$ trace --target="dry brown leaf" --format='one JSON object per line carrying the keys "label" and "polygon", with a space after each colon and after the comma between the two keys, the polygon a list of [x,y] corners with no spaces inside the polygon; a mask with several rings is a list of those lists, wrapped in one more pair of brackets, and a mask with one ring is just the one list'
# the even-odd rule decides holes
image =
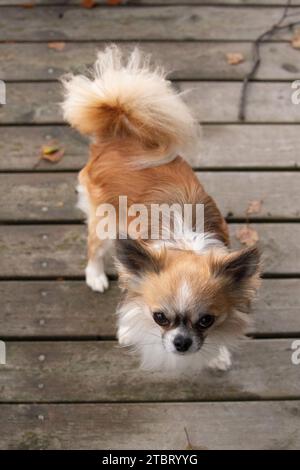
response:
{"label": "dry brown leaf", "polygon": [[240,243],[245,245],[248,247],[250,247],[254,245],[259,241],[259,237],[257,231],[249,226],[245,225],[240,228],[236,231],[236,237],[240,242]]}
{"label": "dry brown leaf", "polygon": [[65,42],[49,42],[48,44],[48,48],[53,49],[57,51],[61,51],[65,48],[66,44]]}
{"label": "dry brown leaf", "polygon": [[300,30],[296,30],[294,34],[291,41],[292,47],[296,49],[300,49]]}
{"label": "dry brown leaf", "polygon": [[56,163],[60,161],[62,158],[64,154],[64,151],[62,150],[60,150],[51,154],[43,154],[42,157],[43,160],[46,160],[52,163]]}
{"label": "dry brown leaf", "polygon": [[246,210],[247,215],[258,214],[261,212],[263,201],[259,200],[254,200],[250,202],[248,206],[247,211]]}
{"label": "dry brown leaf", "polygon": [[92,8],[96,5],[96,1],[94,0],[81,0],[81,6],[85,8]]}
{"label": "dry brown leaf", "polygon": [[41,159],[44,160],[48,161],[52,163],[56,163],[60,161],[64,155],[65,149],[64,151],[64,147],[57,143],[53,142],[45,145],[43,145],[41,152]]}
{"label": "dry brown leaf", "polygon": [[227,63],[230,65],[237,65],[243,62],[244,62],[244,57],[242,53],[238,53],[238,52],[236,53],[227,53],[226,55]]}

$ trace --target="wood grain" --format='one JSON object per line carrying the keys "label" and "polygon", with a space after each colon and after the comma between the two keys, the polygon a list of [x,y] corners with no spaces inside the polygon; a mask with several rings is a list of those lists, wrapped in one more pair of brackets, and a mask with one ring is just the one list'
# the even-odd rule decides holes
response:
{"label": "wood grain", "polygon": [[[79,225],[23,225],[11,226],[1,226],[0,237],[0,278],[16,278],[20,277],[29,278],[33,277],[42,278],[82,277],[86,261],[85,251],[86,247],[86,227]],[[278,274],[300,275],[300,249],[299,245],[300,229],[300,224],[288,223],[257,223],[250,226],[258,233],[259,243],[263,252],[264,270],[267,274]],[[237,249],[244,247],[238,240],[238,231],[244,224],[230,224],[230,228],[233,248]],[[114,273],[110,262],[107,267],[108,273]]]}
{"label": "wood grain", "polygon": [[[219,5],[217,4],[226,5],[230,5],[273,6],[285,6],[285,0],[188,0],[188,5],[202,5],[200,4],[209,5]],[[34,5],[50,6],[53,5],[61,5],[70,6],[74,5],[79,6],[82,2],[82,0],[31,0]],[[130,6],[147,5],[162,5],[162,1],[163,0],[123,0],[123,4]],[[0,5],[6,6],[7,5],[13,6],[13,5],[17,6],[28,5],[28,1],[24,0],[0,0]],[[177,5],[186,5],[186,0],[164,0],[163,4]],[[108,0],[95,0],[95,5],[108,6]],[[299,0],[291,0],[291,5],[296,6],[300,5]]]}
{"label": "wood grain", "polygon": [[[90,10],[79,7],[80,0],[36,0],[33,8],[20,8],[24,0],[0,0],[0,78],[7,82],[7,105],[0,107],[0,172],[0,197],[1,201],[0,260],[1,336],[7,343],[7,364],[0,367],[0,422],[5,424],[0,442],[0,449],[187,449],[185,426],[194,449],[298,449],[300,445],[299,428],[300,404],[298,369],[291,361],[293,340],[300,335],[299,297],[300,279],[300,224],[290,223],[299,218],[298,173],[300,150],[299,130],[300,106],[292,104],[291,81],[299,78],[300,68],[299,51],[291,47],[292,30],[283,31],[261,47],[262,62],[255,82],[250,85],[246,111],[247,124],[239,124],[237,119],[242,80],[251,65],[251,42],[280,18],[286,0],[189,0],[188,5],[182,0],[131,0],[123,8],[109,8],[105,0],[98,0],[99,7]],[[160,62],[173,71],[170,75],[179,91],[193,90],[185,97],[199,121],[203,122],[202,152],[193,162],[194,168],[226,170],[217,172],[205,171],[198,175],[229,218],[244,218],[249,201],[263,200],[259,223],[249,224],[257,232],[264,259],[264,271],[271,276],[297,276],[293,279],[265,279],[253,311],[254,325],[250,334],[274,339],[247,340],[235,351],[232,369],[226,373],[207,371],[195,375],[169,376],[161,372],[150,373],[139,371],[137,359],[115,343],[115,309],[120,295],[116,280],[111,280],[109,290],[102,295],[91,292],[83,281],[86,258],[86,228],[74,206],[75,173],[63,173],[80,169],[87,159],[87,141],[63,124],[59,103],[62,98],[61,86],[54,82],[65,72],[81,73],[93,63],[96,51],[107,41],[119,41],[128,49],[136,40]],[[57,165],[38,160],[43,145],[54,140],[66,149],[64,157]],[[236,66],[230,66],[225,58],[228,52],[242,52],[245,61]],[[244,224],[231,224],[230,229],[234,249],[241,248],[238,231]],[[48,42],[62,41],[66,44],[61,52],[51,48]],[[107,266],[108,273],[115,274],[111,260]],[[261,171],[266,169],[291,170],[278,172]],[[290,13],[300,12],[300,8],[291,8]],[[300,0],[292,0],[292,4],[300,6]]]}
{"label": "wood grain", "polygon": [[[193,158],[193,165],[198,168],[238,169],[249,168],[254,169],[258,168],[275,169],[294,169],[300,167],[300,152],[299,125],[285,125],[210,125],[202,125],[202,141],[200,153]],[[9,126],[2,130],[0,145],[0,171],[44,171],[77,170],[81,169],[87,161],[88,151],[88,142],[72,129],[62,126],[21,126],[17,127]],[[54,164],[43,160],[38,163],[42,146],[53,141],[65,148],[65,155],[59,162]]]}
{"label": "wood grain", "polygon": [[[300,195],[298,189],[300,179],[298,172],[238,172],[197,172],[196,174],[208,193],[212,195],[224,216],[229,220],[234,218],[245,219],[248,215],[247,211],[253,201],[261,201],[261,207],[258,213],[249,214],[249,219],[300,219]],[[6,174],[0,175],[0,198],[6,201],[0,209],[0,221],[34,221],[38,222],[47,221],[81,221],[85,218],[83,214],[76,206],[77,197],[75,190],[77,183],[77,174],[61,173],[50,173],[32,174],[27,173],[14,175]]]}
{"label": "wood grain", "polygon": [[[52,83],[7,83],[7,89],[8,105],[0,107],[0,124],[45,124],[62,123],[63,121],[59,104],[62,99],[62,89],[60,84]],[[205,123],[227,123],[238,122],[238,109],[241,90],[241,83],[233,82],[222,82],[204,81],[202,82],[177,82],[176,86],[179,91],[185,92],[185,99],[199,121]],[[250,85],[247,103],[246,114],[246,122],[271,123],[300,123],[300,105],[292,104],[292,93],[296,91],[291,88],[291,84],[286,82],[280,83],[260,83],[256,82]]]}
{"label": "wood grain", "polygon": [[[83,281],[1,281],[0,286],[0,294],[2,306],[0,312],[1,338],[31,338],[35,337],[50,338],[79,338],[111,338],[115,336],[116,324],[115,311],[121,296],[116,281],[111,281],[109,290],[102,294],[95,293],[88,288]],[[300,335],[300,300],[299,295],[300,279],[265,279],[259,292],[258,300],[254,303],[252,316],[254,323],[250,331],[251,334],[268,335]]]}
{"label": "wood grain", "polygon": [[[151,53],[154,61],[164,66],[166,70],[171,72],[169,76],[173,79],[197,80],[242,80],[249,71],[252,64],[252,48],[251,43],[235,43],[223,42],[181,42],[143,43],[140,48],[147,53]],[[12,80],[18,81],[25,80],[51,80],[58,79],[65,73],[71,72],[82,73],[95,62],[97,50],[105,48],[106,42],[66,42],[62,51],[58,51],[49,47],[47,43],[6,43],[0,44],[0,55],[2,59],[0,74],[0,78],[7,81]],[[299,52],[288,43],[264,43],[261,47],[261,64],[256,76],[255,80],[294,80],[299,78],[300,69]],[[226,54],[236,52],[241,53],[245,59],[238,65],[228,65]],[[127,44],[123,42],[119,44],[125,52],[132,49],[135,43]]]}
{"label": "wood grain", "polygon": [[0,385],[0,402],[72,402],[77,401],[84,402],[167,401],[189,401],[283,399],[300,397],[299,384],[296,366],[292,362],[292,340],[246,340],[233,355],[233,367],[226,373],[207,370],[195,375],[193,372],[177,375],[172,373],[143,371],[139,369],[137,357],[117,346],[114,341],[80,341],[6,342],[7,356],[7,366],[1,366]]}
{"label": "wood grain", "polygon": [[[184,428],[186,428],[194,449],[254,449],[271,450],[298,449],[300,445],[299,432],[299,421],[300,405],[299,401],[226,403],[193,403],[119,404],[56,404],[0,405],[0,421],[5,424],[6,431],[2,436],[0,444],[1,449],[91,449],[123,450],[128,449],[170,450],[186,449],[187,443]],[[219,432],[223,428],[227,432]]]}
{"label": "wood grain", "polygon": [[[123,9],[121,16],[119,8],[98,8],[92,9],[60,7],[50,7],[44,8],[38,6],[34,8],[1,7],[0,32],[0,41],[15,41],[96,40],[207,40],[253,40],[279,19],[282,13],[282,8],[255,7],[215,6],[177,6],[145,7],[141,8],[132,6]],[[283,31],[272,38],[277,39],[289,39],[292,34],[288,31]]]}

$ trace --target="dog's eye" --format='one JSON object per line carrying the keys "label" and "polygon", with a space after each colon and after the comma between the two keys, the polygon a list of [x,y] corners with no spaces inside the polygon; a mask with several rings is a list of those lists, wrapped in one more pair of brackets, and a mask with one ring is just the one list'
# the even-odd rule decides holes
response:
{"label": "dog's eye", "polygon": [[171,323],[170,322],[163,312],[154,312],[153,315],[153,317],[156,323],[162,326],[167,326]]}
{"label": "dog's eye", "polygon": [[214,323],[215,319],[215,318],[213,315],[207,314],[205,315],[204,315],[198,320],[197,325],[199,328],[206,329],[210,327]]}

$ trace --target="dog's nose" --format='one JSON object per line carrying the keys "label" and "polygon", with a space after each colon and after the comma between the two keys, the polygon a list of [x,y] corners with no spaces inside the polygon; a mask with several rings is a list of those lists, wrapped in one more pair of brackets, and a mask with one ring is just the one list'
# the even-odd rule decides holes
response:
{"label": "dog's nose", "polygon": [[192,344],[192,340],[190,337],[181,335],[177,335],[174,340],[174,345],[177,351],[180,352],[185,352],[189,349]]}

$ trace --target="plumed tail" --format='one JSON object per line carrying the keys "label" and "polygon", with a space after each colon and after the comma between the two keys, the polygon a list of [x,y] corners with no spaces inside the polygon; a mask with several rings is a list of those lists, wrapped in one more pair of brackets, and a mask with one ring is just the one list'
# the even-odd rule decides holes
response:
{"label": "plumed tail", "polygon": [[124,58],[119,48],[113,45],[99,53],[91,77],[80,75],[70,75],[63,78],[65,97],[62,105],[65,120],[83,134],[91,135],[102,141],[123,138],[131,138],[139,141],[145,149],[162,151],[166,154],[172,152],[180,152],[184,153],[184,149],[194,144],[197,137],[197,125],[188,108],[166,79],[162,69],[150,67],[148,56],[143,56],[137,48],[130,54]]}

